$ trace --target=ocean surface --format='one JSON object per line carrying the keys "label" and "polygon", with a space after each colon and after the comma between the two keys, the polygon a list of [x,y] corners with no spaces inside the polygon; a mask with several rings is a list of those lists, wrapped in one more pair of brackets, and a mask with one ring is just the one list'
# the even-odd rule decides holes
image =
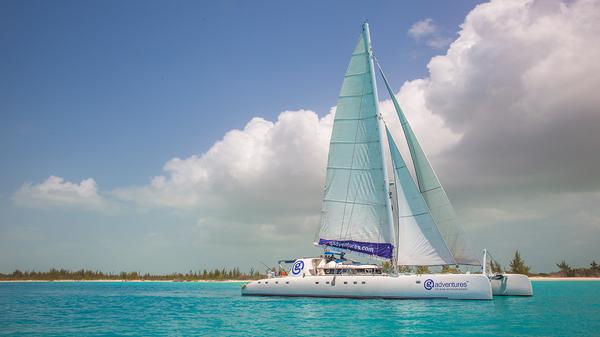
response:
{"label": "ocean surface", "polygon": [[535,297],[498,297],[491,301],[324,299],[312,298],[240,297],[240,283],[168,283],[164,282],[116,283],[88,282],[0,283],[0,335],[33,335],[38,336],[61,335],[136,335],[151,336],[155,335],[260,336],[298,335],[313,336],[372,336],[395,335],[466,336],[600,336],[600,281],[544,281],[533,283]]}

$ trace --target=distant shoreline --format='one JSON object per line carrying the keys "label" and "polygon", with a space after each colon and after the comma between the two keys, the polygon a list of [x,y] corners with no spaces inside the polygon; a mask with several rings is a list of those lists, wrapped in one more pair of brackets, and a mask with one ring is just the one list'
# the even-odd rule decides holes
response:
{"label": "distant shoreline", "polygon": [[600,281],[600,277],[545,277],[533,276],[528,278],[532,281]]}
{"label": "distant shoreline", "polygon": [[[139,283],[146,282],[144,283],[153,282],[162,283],[166,282],[175,283],[239,283],[250,282],[254,280],[191,280],[187,281],[171,280],[136,280],[114,279],[100,279],[96,280],[0,280],[0,283],[26,283],[59,282],[74,282],[91,283],[95,282],[100,283]],[[528,278],[532,281],[600,281],[600,277],[548,277],[532,276]]]}
{"label": "distant shoreline", "polygon": [[187,281],[165,280],[135,280],[113,279],[100,279],[96,280],[0,280],[0,283],[31,283],[54,282],[74,282],[91,283],[95,282],[104,283],[146,283],[150,282],[167,283],[171,282],[172,283],[233,283],[250,282],[253,280],[193,280]]}

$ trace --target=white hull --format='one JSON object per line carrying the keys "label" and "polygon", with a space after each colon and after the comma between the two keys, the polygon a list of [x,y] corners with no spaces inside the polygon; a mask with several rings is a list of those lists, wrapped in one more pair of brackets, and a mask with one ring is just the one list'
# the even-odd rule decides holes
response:
{"label": "white hull", "polygon": [[526,275],[516,274],[502,274],[503,278],[499,279],[491,279],[492,292],[494,296],[533,296],[532,286],[529,279]]}
{"label": "white hull", "polygon": [[492,299],[492,292],[490,281],[487,276],[480,274],[439,274],[405,275],[392,276],[388,275],[345,275],[308,276],[302,277],[284,277],[264,279],[245,284],[242,288],[242,295],[251,296],[291,296],[314,297],[363,298],[409,299],[423,299],[427,298],[488,300]]}

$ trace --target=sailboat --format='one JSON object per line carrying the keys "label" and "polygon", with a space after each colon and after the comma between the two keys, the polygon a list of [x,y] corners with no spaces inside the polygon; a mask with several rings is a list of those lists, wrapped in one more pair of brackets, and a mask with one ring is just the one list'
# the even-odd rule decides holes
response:
{"label": "sailboat", "polygon": [[[400,107],[382,70],[374,56],[370,38],[369,25],[365,22],[345,75],[338,101],[331,137],[319,230],[313,243],[325,249],[322,256],[294,259],[288,273],[276,271],[270,278],[250,282],[242,286],[242,295],[410,299],[423,298],[490,300],[493,295],[490,276],[486,273],[442,273],[432,274],[403,272],[416,267],[467,265],[481,267],[481,262],[469,247],[451,204]],[[375,62],[398,114],[414,166],[417,184],[413,178],[379,110]],[[378,263],[360,263],[346,256],[355,255],[386,262],[391,267],[386,270]]]}

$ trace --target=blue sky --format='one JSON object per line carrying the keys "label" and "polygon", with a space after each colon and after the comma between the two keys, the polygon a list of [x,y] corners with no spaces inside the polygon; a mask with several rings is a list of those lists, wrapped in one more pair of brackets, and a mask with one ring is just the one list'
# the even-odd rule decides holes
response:
{"label": "blue sky", "polygon": [[423,76],[430,56],[437,52],[412,41],[406,33],[413,22],[431,16],[452,35],[474,2],[458,2],[444,5],[432,2],[407,3],[383,2],[372,4],[357,1],[344,4],[340,2],[285,3],[279,2],[133,2],[52,2],[9,1],[2,4],[0,42],[4,47],[0,71],[3,75],[0,97],[3,120],[1,132],[3,174],[0,183],[1,194],[9,195],[25,181],[42,179],[53,172],[77,180],[92,176],[106,188],[145,182],[168,157],[188,155],[206,150],[229,129],[242,127],[251,117],[259,115],[271,120],[285,109],[310,108],[323,115],[334,105],[347,58],[365,17],[373,23],[374,39],[383,62],[390,58],[388,73],[396,79],[409,79]]}
{"label": "blue sky", "polygon": [[[275,122],[282,111],[311,110],[323,118],[335,104],[346,65],[365,18],[370,21],[374,47],[396,89],[407,80],[436,79],[431,57],[448,53],[448,42],[432,47],[427,38],[455,41],[468,13],[475,9],[476,1],[367,2],[363,1],[266,2],[232,1],[197,2],[189,1],[4,1],[0,3],[0,166],[0,235],[0,270],[60,267],[74,268],[133,269],[155,272],[181,271],[218,265],[248,265],[274,254],[289,254],[276,245],[266,249],[258,244],[231,250],[246,257],[242,260],[212,252],[218,245],[207,247],[203,226],[210,211],[169,206],[153,207],[155,201],[141,200],[131,189],[147,187],[154,176],[165,174],[168,183],[172,177],[162,170],[171,159],[203,155],[230,130],[243,129],[254,116]],[[74,183],[93,177],[100,196],[112,210],[98,212],[91,207],[22,204],[14,201],[16,193],[25,183],[40,184],[52,175]],[[496,196],[504,185],[500,181],[491,194],[482,192],[484,184],[473,186],[463,180],[447,178],[449,190],[454,193],[459,211],[475,228],[479,218],[511,213],[514,205],[500,206],[496,199],[488,199],[488,204],[471,207],[469,195],[492,194],[494,198],[514,200],[514,195]],[[428,108],[457,137],[474,134],[464,119],[433,108],[440,100],[436,85],[426,94]],[[292,254],[307,254],[315,227],[314,214],[320,210],[308,207],[305,229],[281,240],[295,242]],[[545,194],[532,208],[537,217],[525,213],[520,217],[501,216],[493,221],[521,226],[525,222],[533,228],[544,221],[544,199],[561,197]],[[492,43],[480,43],[483,56],[489,50],[511,50],[508,42],[479,30],[484,42],[487,35]],[[532,257],[535,269],[551,270],[553,261],[523,247]],[[429,18],[433,31],[417,37],[408,32],[415,23]],[[552,6],[537,4],[525,9],[533,14],[563,15]],[[531,237],[526,236],[512,245],[496,247],[505,258]],[[578,183],[565,178],[559,190],[566,193],[581,193]],[[467,82],[478,88],[497,83],[482,75]],[[596,249],[588,247],[584,254],[572,254],[572,261],[583,264]],[[459,147],[458,153],[481,159],[470,146]],[[494,70],[483,62],[468,69],[474,73]],[[528,160],[521,165],[516,153],[513,160],[520,173],[530,166]],[[490,13],[509,11],[496,1]],[[211,219],[225,226],[229,218],[211,215]],[[522,178],[534,184],[544,172]],[[561,171],[571,178],[578,168],[568,167]],[[449,150],[440,153],[440,164],[453,153]],[[487,97],[483,94],[461,93],[462,97]],[[463,112],[458,104],[438,104]],[[582,235],[599,232],[595,224]],[[277,226],[261,218],[259,226]],[[525,55],[536,61],[535,50]],[[474,229],[481,239],[485,229]],[[557,224],[557,231],[552,238],[563,235]],[[449,166],[447,177],[456,177]],[[594,183],[585,190],[595,193]],[[475,16],[471,26],[479,29]],[[527,192],[516,196],[528,200]],[[231,214],[232,209],[222,209],[223,214]],[[482,10],[480,16],[493,20]],[[499,69],[517,64],[500,64]],[[593,83],[583,83],[584,89],[591,87]],[[468,144],[487,144],[478,140]]]}

